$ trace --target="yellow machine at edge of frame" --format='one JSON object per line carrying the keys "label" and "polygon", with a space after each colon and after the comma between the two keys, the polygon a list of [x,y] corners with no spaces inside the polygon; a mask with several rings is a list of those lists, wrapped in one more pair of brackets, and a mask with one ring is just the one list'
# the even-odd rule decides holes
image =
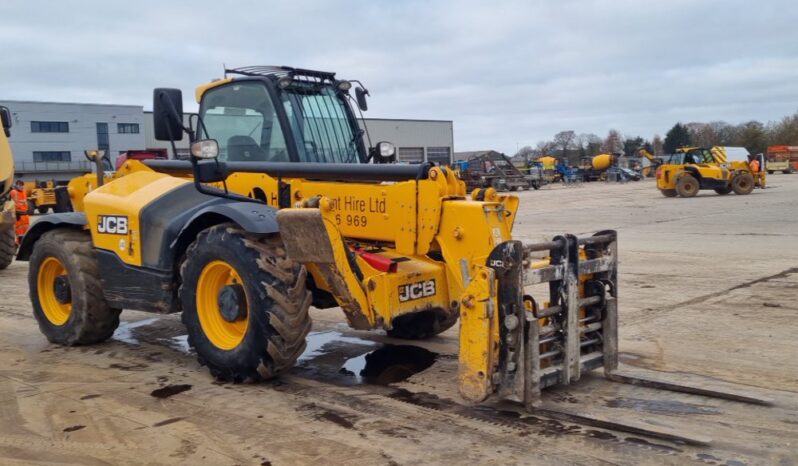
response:
{"label": "yellow machine at edge of frame", "polygon": [[15,205],[9,196],[14,182],[14,162],[10,145],[8,140],[12,124],[10,111],[6,107],[0,106],[0,121],[1,125],[0,132],[0,271],[6,268],[12,263],[16,249],[16,239],[15,224],[16,220]]}
{"label": "yellow machine at edge of frame", "polygon": [[[44,216],[25,237],[18,258],[30,262],[29,280],[34,314],[48,340],[67,345],[96,343],[112,336],[122,308],[165,313],[181,311],[190,344],[215,377],[242,383],[268,379],[293,365],[303,350],[311,324],[308,307],[342,309],[352,329],[384,329],[393,337],[411,339],[429,338],[460,322],[459,389],[466,401],[480,402],[492,395],[532,406],[539,402],[542,387],[574,383],[585,373],[602,366],[608,379],[643,383],[617,371],[617,240],[614,230],[583,237],[566,234],[533,245],[512,239],[513,224],[519,208],[518,197],[477,188],[468,200],[464,187],[451,170],[430,164],[410,165],[394,164],[395,148],[385,141],[366,148],[349,101],[365,111],[367,91],[360,85],[351,98],[352,81],[340,80],[332,73],[284,67],[248,67],[226,71],[226,78],[197,88],[200,109],[196,128],[183,126],[181,92],[173,89],[154,90],[155,134],[161,140],[180,140],[186,131],[192,142],[192,161],[167,160],[131,161],[100,187],[71,185],[76,212]],[[524,290],[539,283],[549,288],[543,297]]]}

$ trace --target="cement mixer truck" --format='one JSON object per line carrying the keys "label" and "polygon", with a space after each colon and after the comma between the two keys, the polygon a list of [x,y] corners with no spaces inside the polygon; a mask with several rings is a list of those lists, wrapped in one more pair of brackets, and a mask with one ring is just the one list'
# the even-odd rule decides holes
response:
{"label": "cement mixer truck", "polygon": [[639,181],[641,178],[640,174],[625,167],[620,166],[622,153],[603,153],[590,158],[583,158],[579,166],[584,181],[626,181],[630,180]]}

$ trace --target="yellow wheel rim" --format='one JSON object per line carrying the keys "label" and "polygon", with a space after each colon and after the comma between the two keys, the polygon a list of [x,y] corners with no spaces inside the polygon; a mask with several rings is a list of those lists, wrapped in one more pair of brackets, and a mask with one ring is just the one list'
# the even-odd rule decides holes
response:
{"label": "yellow wheel rim", "polygon": [[71,315],[72,307],[72,303],[62,303],[56,298],[55,287],[57,278],[68,275],[64,266],[56,257],[47,257],[40,266],[37,277],[37,283],[39,299],[40,304],[45,316],[51,324],[58,326],[65,324]]}
{"label": "yellow wheel rim", "polygon": [[196,305],[199,321],[204,334],[213,345],[224,350],[231,350],[238,346],[244,339],[248,327],[249,317],[249,311],[243,319],[232,322],[225,320],[222,316],[218,300],[220,291],[227,285],[238,284],[243,286],[243,282],[233,267],[226,262],[217,260],[206,265],[200,275],[197,286]]}

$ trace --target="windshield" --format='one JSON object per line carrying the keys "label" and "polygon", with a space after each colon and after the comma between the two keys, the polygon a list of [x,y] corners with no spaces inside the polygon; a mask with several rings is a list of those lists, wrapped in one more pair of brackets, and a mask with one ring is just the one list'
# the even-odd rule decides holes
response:
{"label": "windshield", "polygon": [[359,129],[352,130],[344,99],[329,85],[298,83],[285,90],[280,91],[280,102],[273,102],[265,85],[257,81],[240,81],[210,89],[204,94],[200,108],[201,137],[215,139],[219,145],[219,159],[230,161],[251,161],[286,162],[291,161],[289,147],[290,139],[278,116],[281,104],[285,110],[300,162],[347,163],[357,163],[366,158],[362,155],[361,133]]}
{"label": "windshield", "polygon": [[360,139],[362,132],[358,129],[353,130],[345,108],[346,103],[339,97],[334,89],[328,86],[319,86],[315,84],[296,83],[281,94],[281,98],[298,150],[300,161],[307,162],[323,162],[356,163],[361,161],[361,148]]}

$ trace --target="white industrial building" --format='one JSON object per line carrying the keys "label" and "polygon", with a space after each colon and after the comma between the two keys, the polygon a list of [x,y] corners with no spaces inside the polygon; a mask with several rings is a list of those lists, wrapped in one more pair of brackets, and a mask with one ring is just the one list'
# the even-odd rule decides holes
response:
{"label": "white industrial building", "polygon": [[[86,149],[105,149],[113,163],[118,155],[128,150],[155,148],[171,148],[170,144],[155,140],[153,135],[152,112],[145,112],[142,106],[0,100],[0,105],[8,107],[12,116],[11,144],[14,155],[17,176],[27,180],[66,180],[90,170],[91,166],[83,155]],[[454,151],[453,136],[453,122],[449,120],[375,119],[360,120],[361,127],[366,126],[372,143],[387,141],[397,145],[399,162],[417,163],[425,160],[450,165]],[[186,138],[176,144],[179,157],[188,156],[188,142]]]}

